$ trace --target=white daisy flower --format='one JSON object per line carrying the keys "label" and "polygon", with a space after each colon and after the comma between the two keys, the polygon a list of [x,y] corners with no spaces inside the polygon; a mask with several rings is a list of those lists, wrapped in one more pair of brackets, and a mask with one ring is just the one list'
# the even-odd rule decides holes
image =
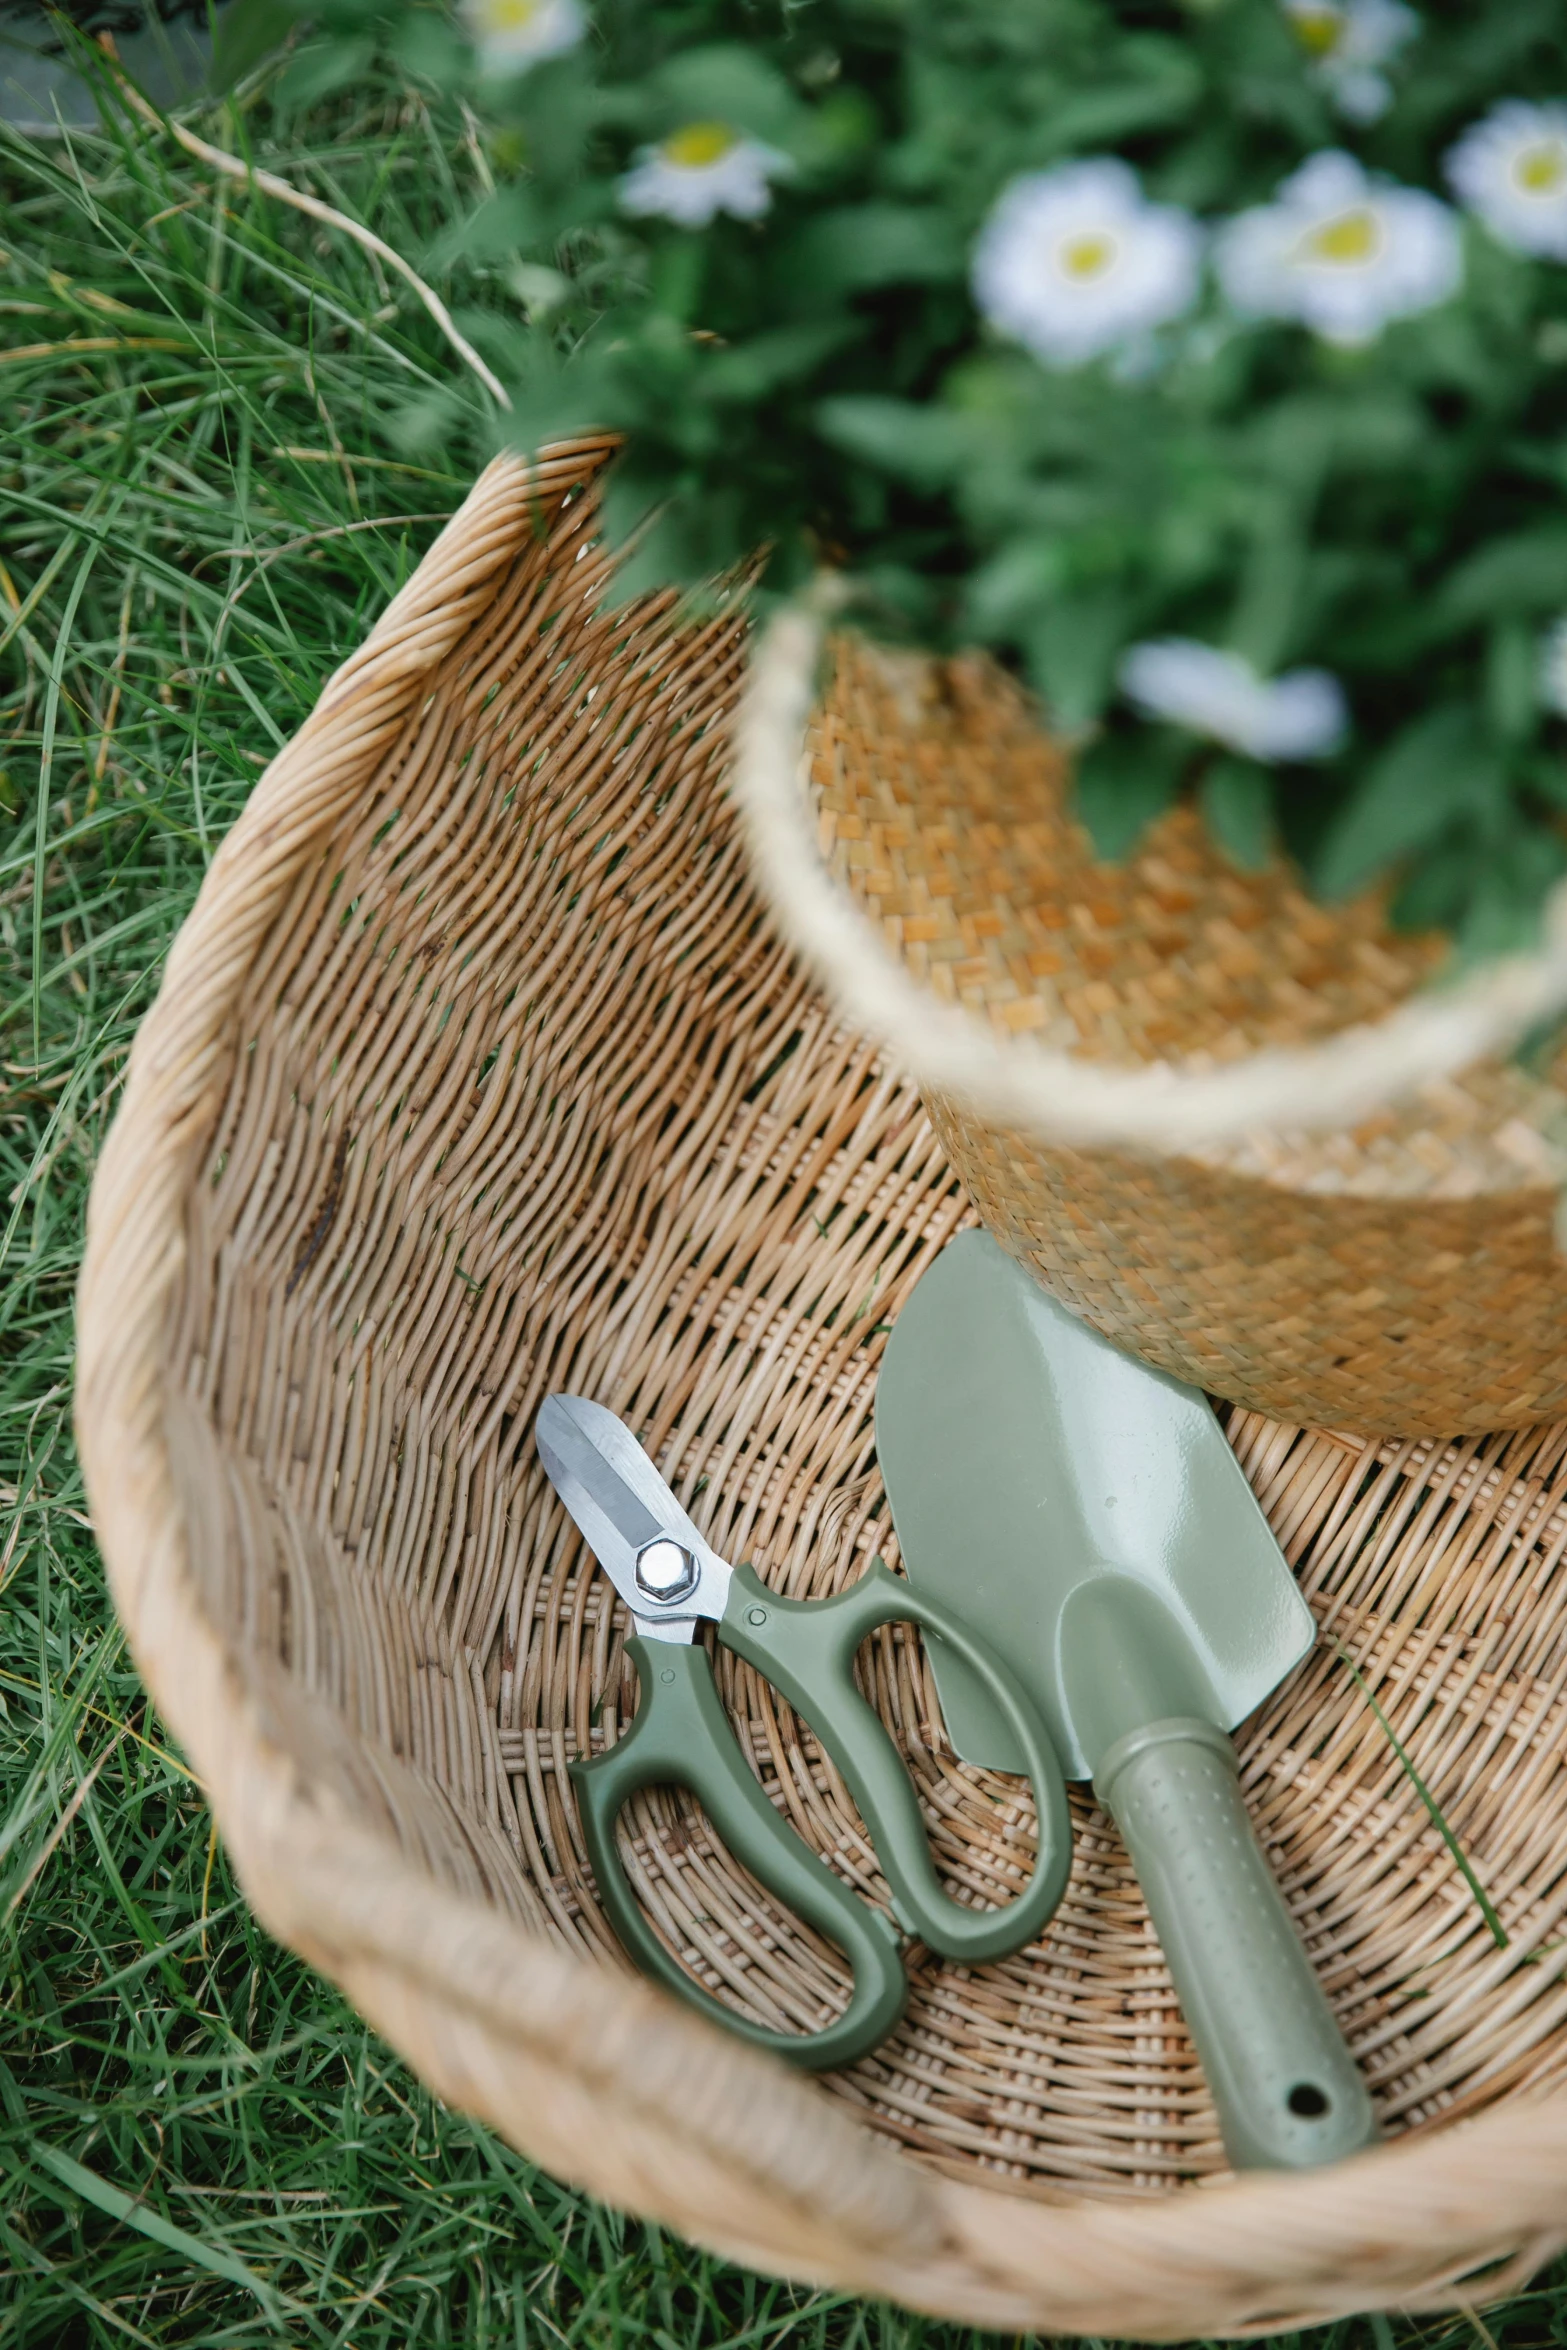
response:
{"label": "white daisy flower", "polygon": [[1539,675],[1539,697],[1544,707],[1557,715],[1567,716],[1567,615],[1563,615],[1548,629],[1541,643]]}
{"label": "white daisy flower", "polygon": [[655,146],[641,149],[634,168],[619,181],[621,208],[630,214],[662,216],[692,229],[707,225],[720,211],[748,221],[762,217],[772,204],[770,181],[793,171],[789,157],[719,121],[688,123]]}
{"label": "white daisy flower", "polygon": [[1356,124],[1368,124],[1380,118],[1393,98],[1392,86],[1382,70],[1419,28],[1419,17],[1399,0],[1281,0],[1283,11],[1312,62],[1312,78],[1320,84],[1337,110]]}
{"label": "white daisy flower", "polygon": [[482,71],[492,75],[514,74],[577,46],[587,29],[587,18],[578,0],[461,0],[461,14],[477,50]]}
{"label": "white daisy flower", "polygon": [[1006,186],[976,241],[971,270],[974,299],[985,320],[1054,369],[1074,368],[1127,345],[1192,308],[1199,292],[1202,231],[1186,211],[1148,203],[1130,166],[1104,157],[1022,175]]}
{"label": "white daisy flower", "polygon": [[1346,346],[1370,343],[1390,320],[1431,309],[1455,293],[1462,279],[1462,249],[1458,220],[1448,207],[1426,192],[1369,178],[1357,160],[1342,151],[1324,151],[1309,159],[1280,189],[1275,203],[1250,209],[1225,224],[1216,239],[1215,262],[1221,285],[1233,308],[1245,316],[1295,318],[1326,339]]}
{"label": "white daisy flower", "polygon": [[1299,669],[1265,680],[1241,656],[1194,640],[1171,638],[1137,644],[1124,656],[1118,675],[1123,690],[1144,716],[1171,722],[1261,762],[1313,760],[1329,757],[1342,745],[1349,724],[1345,700],[1337,679],[1321,669]]}
{"label": "white daisy flower", "polygon": [[1447,177],[1459,198],[1503,244],[1532,255],[1567,261],[1567,104],[1537,104],[1516,100],[1502,102],[1460,139],[1447,157]]}

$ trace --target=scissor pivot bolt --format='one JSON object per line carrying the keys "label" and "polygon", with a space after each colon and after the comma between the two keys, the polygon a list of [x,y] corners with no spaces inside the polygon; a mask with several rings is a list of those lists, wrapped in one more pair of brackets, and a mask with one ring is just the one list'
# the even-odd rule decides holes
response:
{"label": "scissor pivot bolt", "polygon": [[768,1619],[766,1609],[759,1607],[753,1607],[748,1611],[747,1620],[752,1627],[760,1627],[765,1625]]}
{"label": "scissor pivot bolt", "polygon": [[684,1597],[694,1586],[698,1578],[697,1564],[689,1552],[670,1538],[661,1537],[646,1545],[637,1555],[635,1572],[638,1587],[651,1598],[665,1603]]}

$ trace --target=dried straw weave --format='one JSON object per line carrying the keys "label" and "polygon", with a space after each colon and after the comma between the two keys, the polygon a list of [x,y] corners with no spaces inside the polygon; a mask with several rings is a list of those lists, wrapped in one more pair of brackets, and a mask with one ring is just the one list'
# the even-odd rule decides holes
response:
{"label": "dried straw weave", "polygon": [[[1296,1419],[1428,1435],[1537,1423],[1567,1409],[1567,1267],[1554,1226],[1567,1168],[1567,1066],[1559,1047],[1545,1067],[1485,1059],[1326,1133],[1272,1129],[1170,1149],[1068,1147],[926,1083],[935,1128],[981,1214],[1007,1247],[1112,1338],[1244,1405]],[[1093,1068],[1205,1070],[1327,1041],[1384,1019],[1437,970],[1442,943],[1394,934],[1376,895],[1334,910],[1310,903],[1281,859],[1256,875],[1232,867],[1190,808],[1167,813],[1120,866],[1098,863],[1065,798],[1065,767],[1018,688],[986,661],[895,662],[842,638],[812,733],[811,777],[825,866],[863,906],[932,1005],[964,1005],[1001,1034],[1069,1053]],[[905,1061],[921,1074],[917,1037]]]}
{"label": "dried straw weave", "polygon": [[[687,627],[662,603],[600,618],[590,482],[600,444],[495,465],[269,774],[216,860],[141,1036],[95,1187],[81,1301],[80,1441],[114,1590],[144,1673],[196,1764],[262,1918],[339,1982],[434,2086],[558,2172],[748,2262],[1004,2327],[1176,2340],[1389,2304],[1438,2305],[1508,2288],[1567,2239],[1566,1627],[1557,1597],[1567,1530],[1567,1428],[1451,1446],[1316,1435],[1241,1414],[1230,1432],[1311,1597],[1460,1835],[1509,1939],[1500,1949],[1337,1647],[1326,1641],[1242,1738],[1245,1779],[1267,1842],[1391,2133],[1387,2147],[1323,2175],[1224,2179],[1212,2112],[1118,1842],[1085,1802],[1068,1898],[1040,1946],[977,1972],[910,1955],[915,1997],[899,2034],[853,2072],[815,2084],[702,2024],[627,1970],[585,1870],[565,1763],[614,1737],[630,1698],[619,1613],[535,1466],[530,1419],[550,1386],[585,1388],[634,1423],[714,1541],[796,1594],[837,1588],[886,1540],[869,1413],[882,1332],[922,1267],[969,1213],[914,1093],[828,1015],[759,915],[718,784],[744,647],[733,616]],[[769,1907],[685,1808],[653,1797],[634,1820],[630,1858],[650,1908],[697,1972],[755,2013],[806,2026],[843,1994],[836,1955]],[[978,1902],[1000,1898],[1028,1867],[1033,1821],[1017,1786],[952,1758],[918,1648],[893,1632],[867,1653],[868,1686],[915,1769],[945,1874]],[[875,1897],[883,1890],[845,1791],[786,1707],[722,1651],[723,1690],[762,1782],[804,1836]]]}

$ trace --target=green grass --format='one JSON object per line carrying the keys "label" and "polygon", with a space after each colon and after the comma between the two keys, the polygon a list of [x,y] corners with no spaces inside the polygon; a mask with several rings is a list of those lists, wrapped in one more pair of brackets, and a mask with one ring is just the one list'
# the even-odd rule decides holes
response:
{"label": "green grass", "polygon": [[[173,152],[116,127],[44,148],[0,143],[0,511],[0,1896],[0,2346],[334,2344],[798,2345],[800,2350],[956,2350],[981,2338],[837,2296],[808,2294],[739,2272],[555,2185],[476,2124],[439,2106],[329,1986],[268,1939],[246,1912],[196,1784],[146,1701],[107,1606],[71,1439],[72,1294],[93,1160],[170,940],[255,774],[414,563],[487,445],[483,403],[414,300],[347,245],[276,207],[223,190]],[[416,261],[432,249],[477,166],[470,147],[441,138],[415,97],[392,89],[295,124],[266,114],[211,127],[221,142],[264,135],[294,178],[354,212]],[[1305,2338],[1318,2347],[1545,2343],[1567,2335],[1567,2291],[1543,2287],[1486,2320],[1357,2321]],[[505,287],[471,274],[446,287],[477,338],[513,332]]]}

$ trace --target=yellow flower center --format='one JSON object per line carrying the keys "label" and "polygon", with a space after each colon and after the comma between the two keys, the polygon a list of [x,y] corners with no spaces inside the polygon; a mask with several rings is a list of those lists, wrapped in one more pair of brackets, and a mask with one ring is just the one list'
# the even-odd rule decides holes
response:
{"label": "yellow flower center", "polygon": [[1067,239],[1059,249],[1059,260],[1063,271],[1068,277],[1082,281],[1097,277],[1109,267],[1116,256],[1117,244],[1114,237],[1104,232],[1088,232]]}
{"label": "yellow flower center", "polygon": [[1542,142],[1523,151],[1514,164],[1514,176],[1519,186],[1532,195],[1555,195],[1567,181],[1567,143],[1556,137]]}
{"label": "yellow flower center", "polygon": [[1342,42],[1346,27],[1342,12],[1337,7],[1305,5],[1290,10],[1291,21],[1301,45],[1315,58],[1324,58],[1332,55]]}
{"label": "yellow flower center", "polygon": [[664,141],[662,151],[665,159],[679,169],[703,169],[715,165],[738,144],[736,135],[727,125],[714,121],[688,124]]}
{"label": "yellow flower center", "polygon": [[488,0],[484,13],[488,28],[492,33],[511,34],[526,31],[531,28],[541,11],[545,0]]}
{"label": "yellow flower center", "polygon": [[1381,244],[1381,229],[1375,212],[1365,206],[1342,214],[1312,231],[1305,241],[1305,251],[1311,259],[1344,266],[1358,266],[1371,258]]}

